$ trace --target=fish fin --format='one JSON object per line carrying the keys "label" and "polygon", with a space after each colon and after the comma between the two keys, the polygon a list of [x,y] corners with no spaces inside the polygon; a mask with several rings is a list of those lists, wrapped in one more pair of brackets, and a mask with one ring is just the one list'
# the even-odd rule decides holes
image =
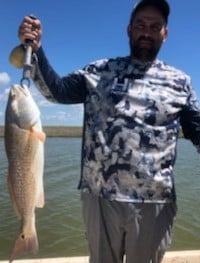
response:
{"label": "fish fin", "polygon": [[26,253],[30,253],[30,252],[35,254],[37,253],[39,248],[37,235],[36,232],[33,232],[33,234],[31,236],[27,237],[22,233],[18,236],[16,240],[10,257],[10,263],[15,259],[22,254]]}
{"label": "fish fin", "polygon": [[36,187],[37,191],[36,200],[35,206],[38,208],[43,208],[45,204],[45,198],[44,187],[43,176],[41,175],[40,174],[37,181],[37,185]]}
{"label": "fish fin", "polygon": [[39,208],[43,208],[45,204],[44,191],[41,191],[38,196],[38,198],[36,202],[36,207]]}
{"label": "fish fin", "polygon": [[46,138],[46,134],[43,132],[38,130],[37,128],[33,127],[31,129],[32,136],[33,135],[37,138],[42,142],[45,142]]}
{"label": "fish fin", "polygon": [[10,195],[11,200],[13,208],[16,214],[19,218],[21,218],[17,205],[15,200],[14,195],[12,188],[12,185],[10,181],[10,176],[8,176],[7,179],[8,184],[8,188]]}

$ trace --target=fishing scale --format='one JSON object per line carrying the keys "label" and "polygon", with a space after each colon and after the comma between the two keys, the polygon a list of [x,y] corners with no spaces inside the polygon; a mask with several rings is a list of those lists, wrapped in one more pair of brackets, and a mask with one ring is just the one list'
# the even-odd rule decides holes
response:
{"label": "fishing scale", "polygon": [[[21,79],[20,83],[23,87],[23,84],[27,83],[27,86],[30,87],[31,71],[33,66],[31,62],[32,58],[32,40],[28,39],[25,42],[25,44],[21,44],[15,47],[11,52],[9,58],[10,63],[16,67],[19,68],[23,68],[22,78]],[[33,19],[35,19],[37,18],[33,15],[28,16]],[[35,29],[33,28],[32,28],[33,30]]]}

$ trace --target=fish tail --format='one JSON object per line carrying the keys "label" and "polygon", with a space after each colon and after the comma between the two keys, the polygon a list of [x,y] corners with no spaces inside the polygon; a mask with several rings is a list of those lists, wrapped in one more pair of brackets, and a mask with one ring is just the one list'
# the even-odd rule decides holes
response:
{"label": "fish tail", "polygon": [[17,238],[14,245],[10,258],[9,263],[10,263],[20,255],[25,253],[29,253],[30,252],[35,254],[36,253],[37,253],[39,248],[37,234],[36,232],[33,232],[33,234],[27,237],[26,238],[25,234],[21,233],[20,234]]}

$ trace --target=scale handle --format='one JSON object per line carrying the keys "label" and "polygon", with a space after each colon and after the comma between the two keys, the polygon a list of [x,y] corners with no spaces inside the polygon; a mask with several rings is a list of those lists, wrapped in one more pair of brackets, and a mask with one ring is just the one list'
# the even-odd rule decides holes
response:
{"label": "scale handle", "polygon": [[[31,45],[33,41],[29,39],[26,39],[25,42],[25,55],[23,69],[23,73],[21,81],[21,85],[23,85],[24,82],[27,82],[28,84],[28,88],[30,85],[31,74],[32,66],[31,62],[32,58],[32,47]],[[33,15],[29,15],[29,17],[33,19],[38,19]]]}

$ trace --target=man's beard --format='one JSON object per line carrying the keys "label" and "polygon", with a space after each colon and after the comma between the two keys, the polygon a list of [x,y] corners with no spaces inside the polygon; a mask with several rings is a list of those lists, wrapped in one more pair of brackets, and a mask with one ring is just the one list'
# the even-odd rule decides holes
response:
{"label": "man's beard", "polygon": [[[158,53],[160,49],[160,46],[155,46],[154,41],[153,39],[146,37],[142,36],[144,37],[141,37],[133,44],[130,38],[129,42],[131,53],[131,57],[132,57],[139,60],[146,62],[154,61],[157,56]],[[152,44],[148,47],[144,47],[146,46],[141,45],[141,41],[148,41]]]}

